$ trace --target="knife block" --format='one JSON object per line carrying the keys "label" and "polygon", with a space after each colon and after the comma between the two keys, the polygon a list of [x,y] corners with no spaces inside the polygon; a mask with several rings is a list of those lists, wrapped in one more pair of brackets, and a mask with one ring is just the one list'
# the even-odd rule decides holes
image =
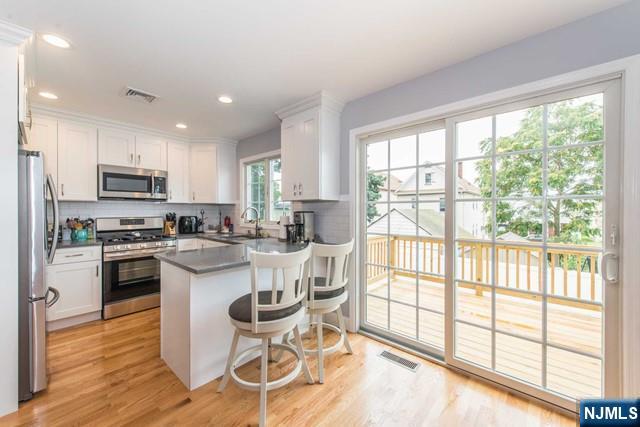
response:
{"label": "knife block", "polygon": [[164,224],[163,234],[166,236],[175,236],[176,234],[175,226],[175,222],[173,221],[165,221]]}

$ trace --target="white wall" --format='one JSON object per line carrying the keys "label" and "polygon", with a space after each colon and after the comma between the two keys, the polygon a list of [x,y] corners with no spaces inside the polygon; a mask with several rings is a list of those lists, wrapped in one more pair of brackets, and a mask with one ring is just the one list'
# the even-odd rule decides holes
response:
{"label": "white wall", "polygon": [[17,107],[17,47],[6,44],[0,40],[0,181],[2,185],[2,209],[0,209],[0,222],[3,226],[0,248],[0,327],[0,416],[17,410],[18,388],[18,262],[17,254],[18,240],[17,226],[18,208],[17,152],[18,148]]}

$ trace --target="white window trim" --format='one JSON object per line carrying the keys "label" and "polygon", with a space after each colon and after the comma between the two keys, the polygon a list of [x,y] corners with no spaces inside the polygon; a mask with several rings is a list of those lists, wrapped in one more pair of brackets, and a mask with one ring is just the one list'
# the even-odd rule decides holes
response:
{"label": "white window trim", "polygon": [[[257,161],[281,157],[281,150],[274,150],[242,158],[239,161],[239,179],[240,185],[239,194],[241,203],[240,204],[241,209],[238,213],[239,216],[247,207],[246,202],[246,181],[245,166],[248,164],[257,162]],[[259,225],[265,229],[277,230],[279,227],[276,221],[261,221]],[[238,218],[237,223],[239,227],[243,227],[250,228],[255,226],[248,221]],[[269,197],[267,193],[267,199]]]}
{"label": "white window trim", "polygon": [[[623,81],[622,96],[622,150],[624,154],[621,172],[623,193],[622,204],[622,223],[625,227],[619,252],[622,259],[633,259],[640,251],[640,240],[627,238],[640,233],[640,224],[635,220],[640,209],[640,174],[635,163],[640,153],[640,130],[635,119],[640,113],[640,54],[624,58],[493,92],[382,121],[349,130],[349,181],[350,227],[356,243],[350,276],[350,288],[348,330],[357,331],[360,324],[360,303],[361,299],[359,282],[362,275],[358,261],[362,255],[363,248],[362,239],[364,235],[358,220],[362,201],[360,196],[362,185],[359,181],[362,165],[360,142],[370,135],[403,127],[413,124],[437,120],[449,115],[455,115],[501,102],[506,103],[523,96],[533,96],[538,92],[552,89],[559,90],[564,86],[579,83],[594,83],[599,79],[607,78],[616,73],[622,74]],[[622,347],[622,386],[621,395],[636,396],[640,391],[640,367],[635,361],[640,349],[640,313],[633,304],[640,295],[640,286],[629,286],[640,273],[640,264],[631,262],[622,263],[621,280],[628,285],[621,287],[622,310],[619,337]]]}

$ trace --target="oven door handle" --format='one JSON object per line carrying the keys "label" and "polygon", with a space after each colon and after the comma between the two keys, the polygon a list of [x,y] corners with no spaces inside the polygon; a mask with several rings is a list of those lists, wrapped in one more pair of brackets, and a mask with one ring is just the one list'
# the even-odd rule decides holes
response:
{"label": "oven door handle", "polygon": [[105,253],[104,258],[105,262],[116,260],[131,259],[142,258],[157,254],[166,252],[171,250],[176,247],[166,247],[168,248],[156,249],[142,250],[138,250],[126,253],[120,252]]}

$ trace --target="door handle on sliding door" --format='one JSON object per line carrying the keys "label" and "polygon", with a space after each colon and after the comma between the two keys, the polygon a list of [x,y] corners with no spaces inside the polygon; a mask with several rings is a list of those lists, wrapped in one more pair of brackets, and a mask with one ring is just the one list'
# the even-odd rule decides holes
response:
{"label": "door handle on sliding door", "polygon": [[[617,254],[612,252],[607,252],[602,256],[601,265],[601,273],[603,278],[606,283],[618,283],[618,258],[619,258]],[[615,274],[611,276],[609,274],[609,268],[608,268],[610,260],[615,260]]]}

